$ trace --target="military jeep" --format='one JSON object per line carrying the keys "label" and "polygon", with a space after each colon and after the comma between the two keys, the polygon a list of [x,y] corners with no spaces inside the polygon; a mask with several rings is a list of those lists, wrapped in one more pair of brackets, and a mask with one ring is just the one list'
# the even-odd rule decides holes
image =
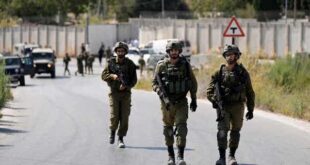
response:
{"label": "military jeep", "polygon": [[4,67],[6,76],[7,74],[11,83],[15,83],[19,82],[20,86],[25,86],[25,81],[24,70],[21,58],[19,56],[15,56],[9,55],[11,56],[6,56],[0,57],[0,62],[3,62],[3,60],[5,65]]}
{"label": "military jeep", "polygon": [[35,74],[47,73],[51,75],[51,78],[55,78],[55,60],[56,58],[52,49],[48,48],[37,48],[33,50],[31,54],[31,58],[33,59],[34,72],[29,76],[32,78],[36,75]]}

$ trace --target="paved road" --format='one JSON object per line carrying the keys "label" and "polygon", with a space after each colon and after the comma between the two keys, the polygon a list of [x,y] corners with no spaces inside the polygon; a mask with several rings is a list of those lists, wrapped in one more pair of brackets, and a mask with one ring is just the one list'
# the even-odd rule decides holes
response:
{"label": "paved road", "polygon": [[[0,165],[119,165],[123,164],[132,165],[157,165],[166,164],[167,154],[162,133],[161,116],[158,97],[152,92],[133,90],[132,109],[128,135],[125,139],[127,149],[119,149],[114,145],[108,144],[109,106],[107,100],[108,86],[100,80],[101,67],[95,64],[95,75],[62,77],[63,65],[58,64],[56,79],[51,79],[47,76],[42,75],[33,79],[27,78],[25,87],[13,88],[14,100],[3,110],[4,116],[0,121]],[[240,164],[247,165],[310,165],[310,133],[295,128],[286,124],[257,115],[253,121],[245,121],[241,136],[241,141],[237,156]],[[185,152],[185,158],[189,165],[207,165],[214,164],[218,157],[216,142],[216,130],[215,113],[208,102],[199,100],[197,112],[189,114],[188,126],[189,128],[187,148]],[[75,63],[71,63],[73,72]]]}

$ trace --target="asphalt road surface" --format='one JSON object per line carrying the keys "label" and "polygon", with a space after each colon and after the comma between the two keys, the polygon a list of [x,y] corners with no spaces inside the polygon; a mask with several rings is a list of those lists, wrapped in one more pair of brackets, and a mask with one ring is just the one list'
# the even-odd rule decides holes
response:
{"label": "asphalt road surface", "polygon": [[[26,77],[26,86],[12,89],[15,98],[3,109],[4,116],[0,121],[0,165],[130,165],[164,165],[167,160],[167,153],[162,132],[161,114],[159,107],[159,100],[155,93],[137,90],[132,90],[132,108],[128,135],[125,138],[126,149],[119,149],[116,144],[112,145],[108,144],[109,128],[109,118],[108,87],[100,78],[102,68],[95,63],[95,71],[94,75],[63,77],[63,66],[58,59],[56,79],[50,79],[49,75],[38,76],[33,79]],[[240,146],[236,154],[239,164],[246,165],[310,165],[310,131],[298,129],[288,124],[256,114],[254,119],[250,121],[244,121],[244,126],[242,130]],[[216,131],[215,112],[207,101],[201,100],[198,103],[198,110],[194,113],[190,112],[188,122],[188,140],[185,155],[185,159],[189,165],[213,165],[218,158],[216,139]],[[71,72],[76,71],[75,62],[70,63]]]}

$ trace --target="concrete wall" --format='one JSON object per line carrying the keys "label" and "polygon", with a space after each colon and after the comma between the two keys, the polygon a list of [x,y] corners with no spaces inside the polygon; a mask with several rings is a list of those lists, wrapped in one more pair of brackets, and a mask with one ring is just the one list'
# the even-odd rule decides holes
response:
{"label": "concrete wall", "polygon": [[24,26],[8,28],[0,28],[0,52],[5,51],[12,52],[14,44],[21,43],[33,43],[41,45],[43,47],[48,46],[55,50],[57,56],[62,57],[67,51],[71,55],[75,55],[79,52],[79,48],[82,42],[84,44],[85,36],[84,28],[76,27],[66,27],[48,26],[40,25],[38,26]]}
{"label": "concrete wall", "polygon": [[[231,38],[223,38],[223,32],[228,24],[230,19],[212,20],[185,20],[163,19],[130,19],[131,24],[139,25],[139,33],[140,45],[142,46],[151,40],[169,38],[188,39],[192,45],[192,51],[195,53],[207,54],[211,51],[219,51],[226,44],[231,44]],[[263,53],[269,57],[278,56],[283,56],[289,53],[295,54],[293,53],[304,51],[310,52],[310,22],[298,22],[294,24],[291,22],[287,23],[283,22],[259,23],[254,20],[246,19],[238,19],[245,34],[245,37],[236,38],[236,42],[244,53],[246,51],[252,54]]]}

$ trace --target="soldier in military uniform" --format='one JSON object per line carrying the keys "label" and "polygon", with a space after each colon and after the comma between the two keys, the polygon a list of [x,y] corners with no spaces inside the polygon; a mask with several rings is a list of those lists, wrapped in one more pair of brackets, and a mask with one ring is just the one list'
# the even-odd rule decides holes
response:
{"label": "soldier in military uniform", "polygon": [[246,114],[246,119],[249,120],[253,118],[253,114],[255,102],[255,94],[253,90],[249,74],[242,64],[238,64],[237,62],[241,54],[238,47],[235,45],[227,45],[224,50],[222,55],[226,59],[227,65],[222,65],[219,70],[212,75],[211,80],[209,86],[207,90],[207,96],[208,100],[212,103],[214,108],[218,108],[217,97],[215,93],[216,85],[218,82],[219,92],[221,96],[223,104],[222,103],[223,110],[222,115],[222,119],[218,121],[218,131],[217,136],[218,146],[220,157],[216,164],[217,165],[226,165],[226,159],[227,139],[228,131],[230,131],[230,135],[229,146],[230,150],[229,152],[228,163],[231,165],[237,165],[237,162],[235,158],[235,153],[238,147],[239,142],[240,138],[240,131],[242,127],[243,122],[244,110],[244,103],[246,103],[248,112]]}
{"label": "soldier in military uniform", "polygon": [[188,130],[187,128],[188,108],[188,102],[186,96],[189,90],[190,91],[191,99],[190,107],[191,111],[195,112],[197,107],[196,95],[197,89],[197,82],[191,67],[186,58],[179,56],[182,51],[182,47],[180,43],[176,41],[168,43],[166,47],[166,52],[168,53],[169,57],[159,61],[156,67],[152,86],[154,91],[160,96],[161,104],[161,109],[163,117],[163,133],[165,137],[165,142],[167,147],[168,153],[168,165],[175,165],[175,157],[173,145],[174,145],[174,134],[176,137],[176,143],[178,150],[177,163],[182,165],[186,164],[184,160],[184,151],[186,144],[186,138]]}
{"label": "soldier in military uniform", "polygon": [[110,128],[110,144],[114,144],[115,134],[118,127],[118,148],[124,148],[125,146],[123,139],[124,136],[126,136],[128,128],[128,123],[131,105],[131,88],[135,85],[137,81],[136,68],[135,64],[129,59],[124,56],[128,53],[128,47],[126,43],[121,42],[117,42],[114,48],[114,51],[117,55],[117,57],[111,57],[107,63],[102,73],[102,80],[106,81],[110,88],[109,99],[111,107]]}
{"label": "soldier in military uniform", "polygon": [[69,63],[71,60],[71,59],[68,53],[66,53],[65,58],[64,56],[63,60],[65,67],[64,74],[65,76],[67,71],[70,77],[70,71],[68,67]]}
{"label": "soldier in military uniform", "polygon": [[76,77],[78,73],[82,75],[83,76],[84,76],[83,61],[83,52],[77,56],[77,72],[76,70],[75,75]]}

